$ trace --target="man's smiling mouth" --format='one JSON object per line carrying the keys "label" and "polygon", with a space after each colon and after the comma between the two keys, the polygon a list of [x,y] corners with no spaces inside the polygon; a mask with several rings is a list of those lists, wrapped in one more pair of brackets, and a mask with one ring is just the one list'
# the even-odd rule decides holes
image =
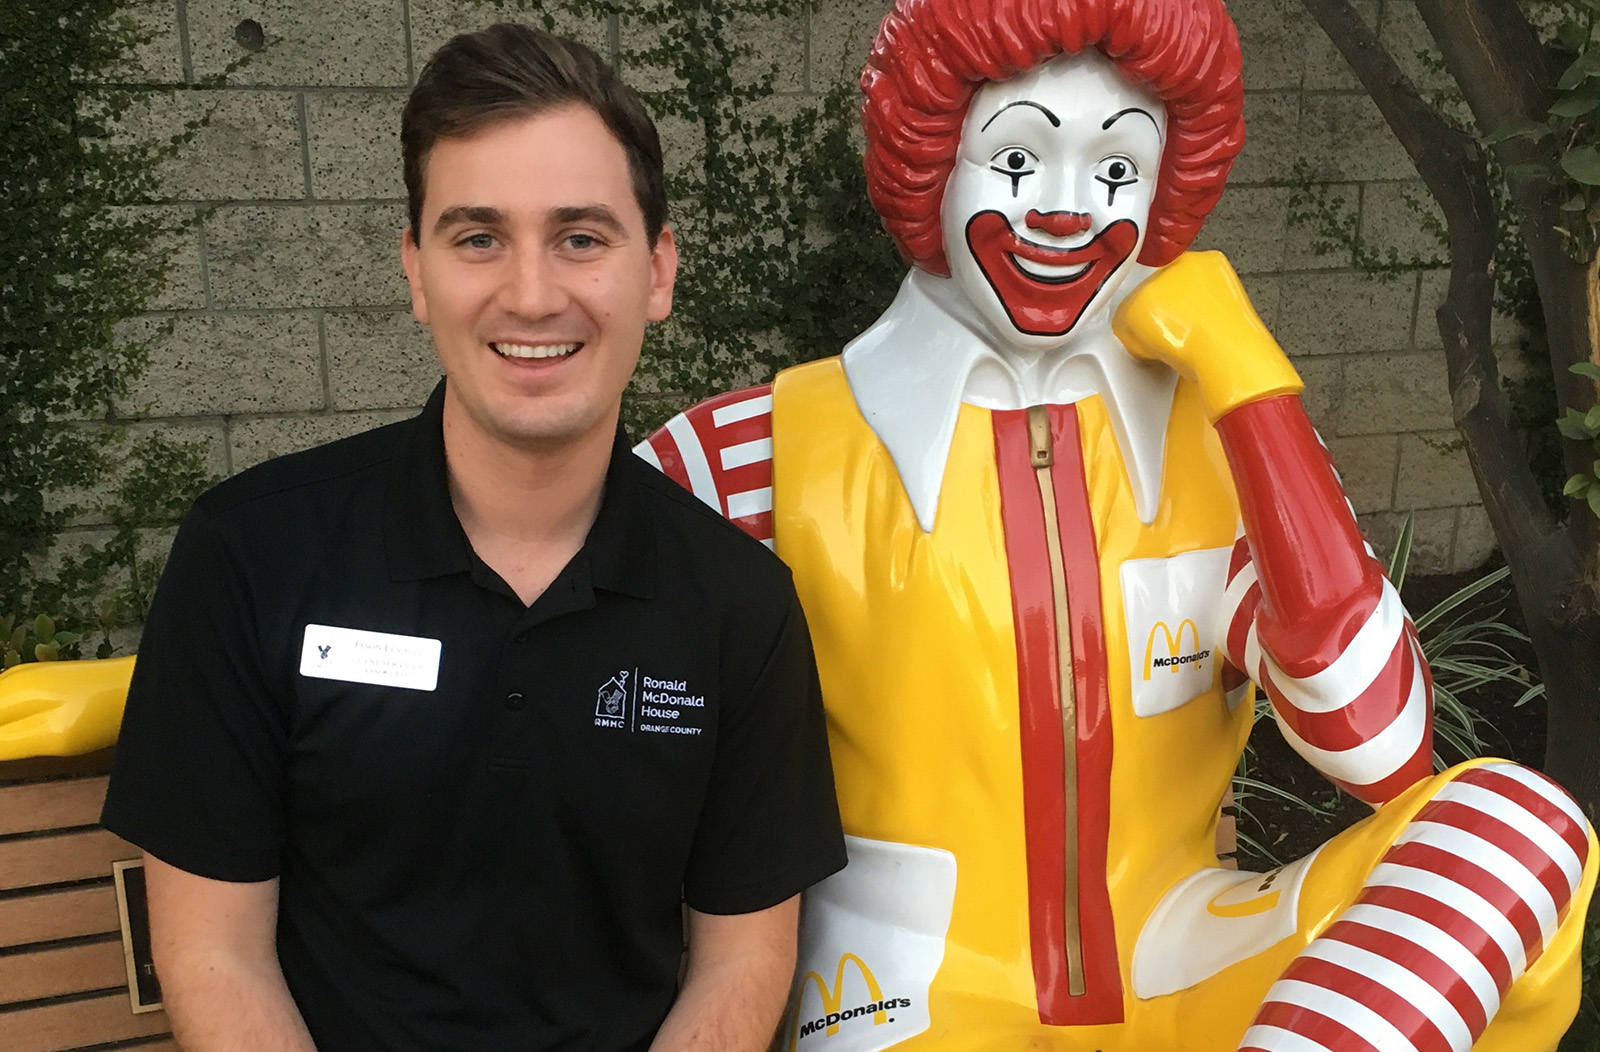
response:
{"label": "man's smiling mouth", "polygon": [[564,358],[578,351],[584,344],[577,342],[554,344],[530,344],[506,342],[490,342],[489,347],[502,357],[521,360],[536,359]]}

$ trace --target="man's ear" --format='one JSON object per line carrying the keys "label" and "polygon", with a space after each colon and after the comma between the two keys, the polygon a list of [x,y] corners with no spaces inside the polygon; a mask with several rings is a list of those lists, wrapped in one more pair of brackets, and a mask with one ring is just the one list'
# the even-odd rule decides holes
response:
{"label": "man's ear", "polygon": [[649,322],[659,322],[668,316],[672,308],[673,292],[678,264],[678,255],[672,230],[664,225],[659,234],[651,256],[651,283],[646,316]]}
{"label": "man's ear", "polygon": [[414,315],[421,325],[428,326],[429,322],[427,303],[420,272],[421,267],[418,247],[411,227],[407,226],[402,233],[402,265],[408,282]]}

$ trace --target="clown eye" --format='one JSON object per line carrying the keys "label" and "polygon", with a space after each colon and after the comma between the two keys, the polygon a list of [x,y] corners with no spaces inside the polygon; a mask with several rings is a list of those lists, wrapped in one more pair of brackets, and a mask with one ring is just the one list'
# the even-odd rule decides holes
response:
{"label": "clown eye", "polygon": [[1119,155],[1102,160],[1096,168],[1095,178],[1108,188],[1107,206],[1113,205],[1117,189],[1123,186],[1129,185],[1138,181],[1138,170],[1130,159]]}
{"label": "clown eye", "polygon": [[1029,151],[1019,147],[1008,147],[997,152],[991,158],[990,169],[1011,179],[1013,195],[1017,197],[1021,178],[1033,174],[1039,159]]}

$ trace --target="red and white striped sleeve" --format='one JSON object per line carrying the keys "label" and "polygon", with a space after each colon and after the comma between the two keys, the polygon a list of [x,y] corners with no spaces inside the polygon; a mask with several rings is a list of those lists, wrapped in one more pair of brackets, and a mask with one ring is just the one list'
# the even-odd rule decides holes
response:
{"label": "red and white striped sleeve", "polygon": [[772,502],[772,401],[770,384],[716,396],[674,417],[633,451],[769,548],[773,545]]}
{"label": "red and white striped sleeve", "polygon": [[1244,532],[1235,549],[1224,594],[1226,635],[1222,646],[1229,661],[1264,689],[1285,739],[1312,765],[1342,789],[1373,805],[1388,801],[1431,773],[1432,735],[1431,675],[1410,617],[1358,528],[1327,451],[1293,394],[1245,404],[1217,422],[1239,493]]}

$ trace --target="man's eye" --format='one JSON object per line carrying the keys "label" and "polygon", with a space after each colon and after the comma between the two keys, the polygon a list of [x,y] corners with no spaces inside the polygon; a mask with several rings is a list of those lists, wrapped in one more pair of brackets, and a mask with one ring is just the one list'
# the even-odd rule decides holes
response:
{"label": "man's eye", "polygon": [[477,250],[485,250],[495,247],[495,239],[492,235],[485,233],[477,233],[469,235],[461,240],[458,244]]}
{"label": "man's eye", "polygon": [[569,247],[580,250],[590,249],[601,244],[600,240],[591,234],[580,233],[568,235],[566,241]]}

